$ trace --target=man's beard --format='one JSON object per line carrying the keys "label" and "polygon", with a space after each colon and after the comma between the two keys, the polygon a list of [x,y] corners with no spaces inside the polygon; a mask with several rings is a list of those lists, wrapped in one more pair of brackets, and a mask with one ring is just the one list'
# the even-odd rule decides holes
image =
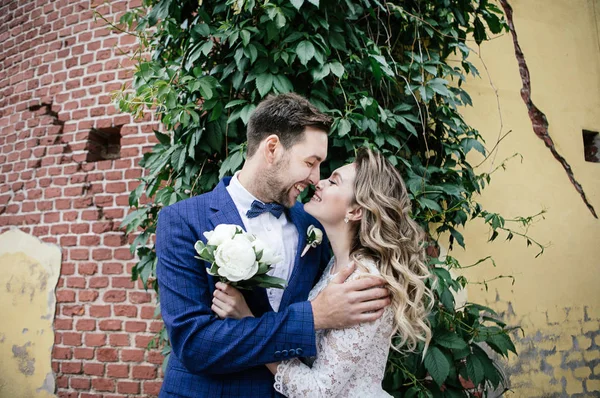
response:
{"label": "man's beard", "polygon": [[264,191],[270,199],[290,209],[296,203],[290,203],[289,194],[294,184],[288,187],[285,186],[284,177],[287,173],[289,169],[289,159],[281,159],[278,163],[274,164],[273,171],[266,171],[264,180]]}

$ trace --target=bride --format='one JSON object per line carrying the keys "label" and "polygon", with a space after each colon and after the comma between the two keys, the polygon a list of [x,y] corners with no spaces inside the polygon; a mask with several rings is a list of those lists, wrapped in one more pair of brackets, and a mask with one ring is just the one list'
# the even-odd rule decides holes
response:
{"label": "bride", "polygon": [[[358,153],[355,161],[335,170],[329,179],[320,181],[312,198],[303,208],[322,224],[331,243],[334,256],[308,297],[311,302],[332,280],[342,284],[350,271],[349,281],[367,275],[377,275],[389,289],[392,303],[376,321],[342,329],[318,330],[316,334],[317,344],[317,357],[302,361],[297,358],[266,365],[275,376],[275,390],[287,397],[390,397],[381,387],[392,336],[398,333],[401,343],[394,349],[415,350],[419,342],[429,343],[431,332],[426,320],[434,297],[423,281],[431,276],[426,265],[422,230],[410,216],[411,205],[405,185],[398,171],[379,153],[363,148]],[[212,307],[220,318],[241,318],[252,315],[239,291],[218,282]]]}

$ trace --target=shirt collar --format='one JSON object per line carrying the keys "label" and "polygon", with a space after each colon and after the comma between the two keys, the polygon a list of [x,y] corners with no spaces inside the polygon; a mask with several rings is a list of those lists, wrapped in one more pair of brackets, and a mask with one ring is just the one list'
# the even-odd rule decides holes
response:
{"label": "shirt collar", "polygon": [[231,179],[229,186],[227,188],[231,197],[236,204],[244,215],[250,208],[253,201],[258,199],[247,190],[240,182],[238,178],[240,171],[237,171]]}

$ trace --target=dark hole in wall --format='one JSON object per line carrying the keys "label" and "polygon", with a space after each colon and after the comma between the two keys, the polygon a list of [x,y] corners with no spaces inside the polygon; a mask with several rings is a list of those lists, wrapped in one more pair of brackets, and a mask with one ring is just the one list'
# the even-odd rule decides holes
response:
{"label": "dark hole in wall", "polygon": [[600,143],[600,134],[597,132],[587,130],[583,130],[584,152],[584,156],[586,161],[591,162],[595,162],[600,163],[600,155],[599,151]]}
{"label": "dark hole in wall", "polygon": [[103,160],[112,160],[120,158],[121,140],[121,131],[122,125],[112,127],[96,129],[94,128],[89,132],[87,147],[86,146],[87,153],[86,162],[95,162]]}

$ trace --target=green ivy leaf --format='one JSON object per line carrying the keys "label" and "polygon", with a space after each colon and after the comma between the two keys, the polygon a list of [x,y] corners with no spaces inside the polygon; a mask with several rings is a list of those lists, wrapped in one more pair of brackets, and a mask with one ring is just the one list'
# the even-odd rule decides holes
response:
{"label": "green ivy leaf", "polygon": [[484,369],[482,365],[477,356],[473,355],[467,357],[466,362],[467,373],[471,381],[477,386],[480,384],[484,377]]}
{"label": "green ivy leaf", "polygon": [[298,10],[300,10],[301,6],[304,4],[304,0],[291,0],[292,5]]}
{"label": "green ivy leaf", "polygon": [[447,97],[451,97],[453,95],[452,94],[447,87],[448,82],[446,80],[439,78],[435,78],[427,82],[427,86],[431,88],[434,91],[439,94]]}
{"label": "green ivy leaf", "polygon": [[247,126],[250,117],[255,109],[256,109],[256,105],[252,104],[247,104],[249,105],[244,106],[240,112],[240,117],[245,126],[246,124]]}
{"label": "green ivy leaf", "polygon": [[248,46],[248,45],[250,41],[251,34],[250,31],[246,30],[242,30],[241,32],[240,30],[240,37],[242,38],[242,42],[244,46]]}
{"label": "green ivy leaf", "polygon": [[208,76],[204,76],[206,77],[201,78],[198,80],[199,86],[198,88],[202,96],[205,100],[210,100],[213,96],[213,90],[216,89],[217,82],[215,78]]}
{"label": "green ivy leaf", "polygon": [[293,91],[293,85],[289,79],[285,76],[283,75],[275,75],[273,83],[274,83],[274,88],[280,93],[285,93]]}
{"label": "green ivy leaf", "polygon": [[192,30],[192,34],[195,34],[201,37],[206,37],[210,35],[210,26],[204,23],[199,23],[194,26]]}
{"label": "green ivy leaf", "polygon": [[321,80],[330,74],[330,68],[329,64],[325,64],[317,67],[313,69],[312,70],[313,81],[317,81]]}
{"label": "green ivy leaf", "polygon": [[296,52],[300,61],[302,65],[306,65],[315,55],[315,50],[314,45],[309,41],[305,40],[300,42],[296,48]]}
{"label": "green ivy leaf", "polygon": [[415,128],[406,118],[400,115],[396,115],[398,116],[395,116],[395,120],[402,124],[407,130],[410,133],[414,136],[418,136],[417,130]]}
{"label": "green ivy leaf", "polygon": [[126,227],[126,230],[128,233],[136,230],[144,220],[149,211],[149,208],[143,208],[141,209],[135,210],[130,213],[125,217],[121,223],[121,227]]}
{"label": "green ivy leaf", "polygon": [[514,345],[508,335],[503,332],[499,333],[490,333],[487,337],[485,341],[489,346],[497,352],[507,357],[508,355],[508,351],[512,351],[513,353],[517,354],[516,349]]}
{"label": "green ivy leaf", "polygon": [[346,41],[344,37],[341,33],[337,32],[330,32],[329,36],[329,40],[332,48],[345,52],[348,52],[346,44]]}
{"label": "green ivy leaf", "polygon": [[460,337],[455,333],[447,331],[435,335],[435,342],[439,345],[451,349],[464,349],[467,347],[467,343]]}
{"label": "green ivy leaf", "polygon": [[479,152],[483,155],[485,156],[486,154],[485,148],[481,142],[473,138],[463,138],[460,143],[464,153],[466,154],[472,149],[474,149]]}
{"label": "green ivy leaf", "polygon": [[486,36],[485,28],[482,22],[479,17],[476,17],[474,21],[474,38],[477,44],[480,45],[483,41],[487,39],[487,34]]}
{"label": "green ivy leaf", "polygon": [[169,145],[171,141],[171,137],[169,135],[165,134],[162,133],[156,130],[154,130],[154,134],[161,144],[165,145]]}
{"label": "green ivy leaf", "polygon": [[329,67],[332,73],[339,78],[341,78],[343,75],[345,70],[343,65],[340,63],[336,61],[333,62],[328,64]]}
{"label": "green ivy leaf", "polygon": [[256,85],[257,89],[262,97],[266,96],[269,93],[273,86],[273,77],[274,76],[269,73],[265,73],[258,75],[256,79]]}
{"label": "green ivy leaf", "polygon": [[445,356],[438,348],[434,346],[429,348],[425,357],[424,362],[425,367],[429,372],[435,382],[438,386],[442,386],[442,385],[448,376],[450,371],[450,365],[447,360]]}
{"label": "green ivy leaf", "polygon": [[222,179],[226,174],[235,172],[243,162],[243,151],[239,150],[229,156],[222,164],[219,171],[219,179]]}
{"label": "green ivy leaf", "polygon": [[452,237],[456,240],[461,247],[465,248],[464,238],[462,234],[455,229],[454,228],[450,228],[450,232]]}
{"label": "green ivy leaf", "polygon": [[417,198],[418,203],[423,207],[426,208],[439,212],[442,212],[442,209],[438,203],[430,199],[423,197],[419,197],[421,198]]}
{"label": "green ivy leaf", "polygon": [[351,131],[351,126],[350,122],[346,119],[341,119],[338,124],[338,129],[337,129],[339,137],[343,137]]}
{"label": "green ivy leaf", "polygon": [[225,106],[225,109],[228,109],[235,106],[247,103],[248,101],[244,99],[236,99],[238,100],[233,100],[228,102]]}

